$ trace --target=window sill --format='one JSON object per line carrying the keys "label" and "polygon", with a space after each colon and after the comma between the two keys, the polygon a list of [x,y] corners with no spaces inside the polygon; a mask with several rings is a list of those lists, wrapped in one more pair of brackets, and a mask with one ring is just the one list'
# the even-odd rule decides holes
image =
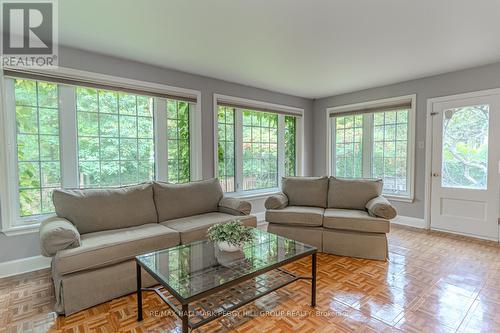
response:
{"label": "window sill", "polygon": [[412,203],[414,202],[414,198],[410,197],[404,197],[400,196],[388,195],[383,194],[381,195],[390,201],[395,201],[399,202]]}
{"label": "window sill", "polygon": [[40,223],[34,223],[36,224],[23,225],[13,226],[6,228],[1,231],[4,235],[9,236],[16,236],[20,235],[38,233],[39,231]]}

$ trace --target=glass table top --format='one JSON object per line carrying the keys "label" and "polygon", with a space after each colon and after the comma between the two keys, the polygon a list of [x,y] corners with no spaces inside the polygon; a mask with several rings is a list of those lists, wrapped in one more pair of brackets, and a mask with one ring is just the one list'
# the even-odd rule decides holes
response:
{"label": "glass table top", "polygon": [[152,273],[159,282],[173,291],[179,297],[187,299],[209,290],[223,285],[239,278],[261,271],[269,270],[273,266],[278,266],[287,262],[316,252],[316,248],[290,239],[263,231],[253,227],[254,238],[243,246],[242,250],[234,252],[226,252],[220,251],[217,245],[208,240],[200,241],[142,255],[136,257],[143,268]]}

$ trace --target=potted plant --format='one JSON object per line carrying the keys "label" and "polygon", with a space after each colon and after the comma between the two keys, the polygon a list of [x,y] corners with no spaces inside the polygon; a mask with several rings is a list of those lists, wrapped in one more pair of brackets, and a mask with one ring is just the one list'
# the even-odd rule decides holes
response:
{"label": "potted plant", "polygon": [[216,243],[220,250],[223,251],[232,252],[240,250],[245,242],[247,242],[253,238],[253,234],[251,228],[245,226],[241,224],[239,220],[235,220],[228,223],[221,224],[217,224],[213,226],[208,229],[208,237],[212,242]]}

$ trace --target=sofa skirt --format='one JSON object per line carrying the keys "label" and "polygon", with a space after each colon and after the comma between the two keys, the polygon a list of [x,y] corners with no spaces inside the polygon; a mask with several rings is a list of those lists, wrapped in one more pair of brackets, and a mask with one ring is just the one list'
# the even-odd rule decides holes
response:
{"label": "sofa skirt", "polygon": [[374,233],[360,232],[346,231],[334,229],[325,229],[323,231],[323,252],[344,256],[354,257],[366,259],[387,260],[388,256],[388,247],[387,238],[385,233]]}
{"label": "sofa skirt", "polygon": [[[61,276],[53,271],[53,278],[55,287],[56,303],[55,309],[58,314],[70,315],[82,310],[110,300],[119,297],[132,293],[136,291],[136,267],[135,260],[128,261],[102,268],[74,273]],[[142,283],[143,287],[150,287],[158,284],[148,273],[142,270]]]}

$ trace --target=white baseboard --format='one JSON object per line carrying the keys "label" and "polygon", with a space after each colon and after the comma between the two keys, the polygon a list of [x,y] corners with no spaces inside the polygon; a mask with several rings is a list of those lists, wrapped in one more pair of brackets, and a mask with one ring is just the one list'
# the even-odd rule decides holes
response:
{"label": "white baseboard", "polygon": [[403,225],[417,228],[426,229],[426,227],[425,220],[420,218],[411,217],[405,216],[397,216],[397,217],[391,220],[391,223],[399,225]]}
{"label": "white baseboard", "polygon": [[0,278],[26,273],[50,267],[51,258],[40,256],[34,256],[0,263]]}

